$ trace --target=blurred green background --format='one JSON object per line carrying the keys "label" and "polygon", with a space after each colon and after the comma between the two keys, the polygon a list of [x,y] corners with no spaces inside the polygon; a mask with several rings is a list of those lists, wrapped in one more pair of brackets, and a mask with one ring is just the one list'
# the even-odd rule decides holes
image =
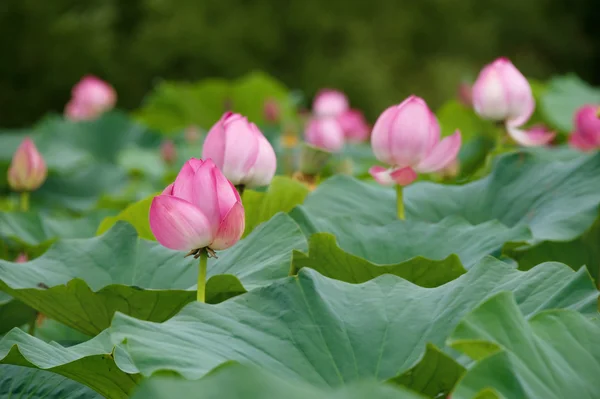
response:
{"label": "blurred green background", "polygon": [[216,1],[171,0],[0,0],[0,127],[27,126],[49,112],[62,112],[72,87],[83,74],[92,73],[112,83],[118,92],[120,108],[131,109],[138,107],[146,95],[161,79],[193,81],[209,77],[237,78],[252,70],[263,70],[292,88],[300,88],[310,98],[321,86],[337,87],[347,92],[354,106],[362,108],[372,120],[386,105],[398,102],[411,93],[420,94],[434,107],[455,94],[457,84],[464,79],[473,79],[482,65],[501,55],[507,56],[529,77],[543,79],[558,73],[574,72],[590,83],[600,84],[600,32],[598,0],[373,0],[369,1],[327,0],[280,1],[276,0],[222,0]]}

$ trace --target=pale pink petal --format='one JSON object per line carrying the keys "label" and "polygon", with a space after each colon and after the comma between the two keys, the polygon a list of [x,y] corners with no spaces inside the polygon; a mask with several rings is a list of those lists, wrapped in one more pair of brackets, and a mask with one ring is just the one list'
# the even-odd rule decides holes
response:
{"label": "pale pink petal", "polygon": [[322,89],[315,97],[313,104],[313,113],[316,115],[325,117],[330,116],[334,117],[349,109],[349,103],[347,98],[344,93],[336,90],[326,89]]}
{"label": "pale pink petal", "polygon": [[369,172],[374,179],[380,184],[387,186],[400,185],[404,186],[409,184],[413,182],[418,177],[416,172],[411,167],[407,167],[396,169],[387,169],[383,167],[379,166],[374,166],[369,169]]}
{"label": "pale pink petal", "polygon": [[72,101],[74,101],[94,114],[102,113],[114,107],[116,100],[116,93],[113,87],[95,76],[88,75],[84,77],[73,87],[72,94]]}
{"label": "pale pink petal", "polygon": [[356,142],[361,142],[367,140],[370,132],[370,128],[364,116],[360,110],[350,109],[338,115],[337,119],[344,132],[346,139]]}
{"label": "pale pink petal", "polygon": [[532,146],[542,146],[547,144],[551,142],[554,138],[556,134],[554,132],[550,132],[542,128],[535,128],[528,130],[519,129],[515,127],[512,127],[507,125],[506,128],[509,135],[520,145],[529,147]]}
{"label": "pale pink petal", "polygon": [[308,143],[316,147],[332,152],[340,151],[344,145],[344,134],[341,127],[335,118],[331,117],[319,117],[310,119],[305,130],[305,138]]}
{"label": "pale pink petal", "polygon": [[398,111],[398,106],[394,105],[384,110],[375,123],[372,130],[371,137],[371,144],[374,154],[378,160],[392,166],[394,163],[394,159],[392,155],[390,143],[390,136],[392,123]]}
{"label": "pale pink petal", "polygon": [[241,203],[241,199],[238,192],[230,181],[221,173],[219,169],[215,167],[213,173],[215,185],[215,189],[217,193],[218,206],[220,221],[226,216],[236,203]]}
{"label": "pale pink petal", "polygon": [[196,184],[194,178],[196,170],[202,165],[203,161],[192,158],[185,163],[178,174],[172,188],[172,195],[185,200],[195,205],[196,205],[193,198],[194,185]]}
{"label": "pale pink petal", "polygon": [[589,140],[588,137],[578,132],[575,132],[570,135],[569,140],[569,144],[570,146],[582,151],[590,151],[595,149],[599,146],[597,144]]}
{"label": "pale pink petal", "polygon": [[473,86],[472,91],[473,106],[476,112],[484,118],[498,121],[506,118],[509,109],[509,105],[506,91],[499,71],[493,63],[483,68]]}
{"label": "pale pink petal", "polygon": [[533,113],[535,108],[535,100],[533,96],[530,84],[522,73],[507,59],[502,58],[496,62],[500,65],[503,80],[509,101],[509,105],[508,114],[506,118],[506,123],[511,126],[516,127],[520,126],[527,122]]}
{"label": "pale pink petal", "polygon": [[174,183],[172,183],[166,187],[162,192],[161,195],[173,195],[173,191]]}
{"label": "pale pink petal", "polygon": [[[209,159],[203,161],[203,163],[195,172],[191,186],[191,202],[194,206],[198,207],[207,218],[215,235],[219,226],[221,218],[219,207],[219,202],[214,170],[218,170],[215,164]],[[177,188],[177,181],[175,184],[175,191]]]}
{"label": "pale pink petal", "polygon": [[535,109],[535,100],[529,88],[529,92],[521,93],[519,98],[515,100],[514,98],[511,104],[511,112],[506,122],[510,126],[514,127],[518,127],[522,125],[528,121],[533,113]]}
{"label": "pale pink petal", "polygon": [[414,169],[410,167],[403,168],[397,169],[391,172],[390,176],[397,184],[401,186],[405,186],[410,184],[416,180],[418,176]]}
{"label": "pale pink petal", "polygon": [[245,228],[245,215],[243,205],[238,201],[225,216],[212,243],[210,244],[210,248],[217,250],[222,250],[230,247],[236,243],[241,237]]}
{"label": "pale pink petal", "polygon": [[420,162],[415,169],[421,173],[431,173],[443,169],[452,163],[456,158],[460,150],[461,144],[461,133],[457,130],[453,135],[446,137],[435,146],[423,161]]}
{"label": "pale pink petal", "polygon": [[149,215],[149,221],[152,232],[159,243],[168,248],[176,250],[188,250],[207,247],[214,238],[212,229],[207,218],[198,208],[186,201],[176,197],[160,195],[154,198],[151,204]]}
{"label": "pale pink petal", "polygon": [[397,113],[391,124],[390,141],[391,152],[394,161],[393,165],[400,168],[417,165],[429,152],[431,144],[439,141],[439,126],[435,118],[423,99],[415,96],[411,96],[398,106]]}
{"label": "pale pink petal", "polygon": [[258,154],[255,163],[244,180],[243,183],[249,188],[264,186],[269,185],[275,174],[277,166],[276,154],[270,142],[261,134],[257,135],[258,143]]}
{"label": "pale pink petal", "polygon": [[223,121],[228,118],[233,117],[233,112],[226,112],[221,118],[221,119],[214,124],[209,131],[204,141],[202,151],[202,159],[212,159],[215,164],[218,167],[222,169],[223,167],[225,156],[225,149],[226,143],[225,132],[223,126]]}

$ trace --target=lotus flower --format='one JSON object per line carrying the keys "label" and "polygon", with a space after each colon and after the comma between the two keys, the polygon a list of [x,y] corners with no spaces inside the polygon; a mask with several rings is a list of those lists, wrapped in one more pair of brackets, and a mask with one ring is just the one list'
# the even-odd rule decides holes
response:
{"label": "lotus flower", "polygon": [[530,86],[527,80],[513,64],[507,58],[500,58],[483,68],[472,88],[472,97],[475,110],[479,115],[486,119],[505,122],[509,126],[517,127],[523,125],[531,116],[535,107],[535,103]]}
{"label": "lotus flower", "polygon": [[107,83],[94,76],[88,75],[81,79],[73,88],[72,93],[72,97],[65,109],[65,115],[70,119],[75,121],[94,119],[103,113],[113,108],[116,102],[116,93],[113,87]]}
{"label": "lotus flower", "polygon": [[574,120],[575,130],[569,138],[570,145],[583,151],[589,151],[600,147],[600,119],[598,115],[598,105],[585,105],[576,112]]}
{"label": "lotus flower", "polygon": [[230,181],[234,184],[249,187],[265,186],[270,183],[276,171],[276,156],[272,146],[256,126],[241,115],[227,112],[209,131],[204,143],[202,155],[206,159],[210,158]]}
{"label": "lotus flower", "polygon": [[11,188],[16,191],[33,191],[40,187],[44,182],[47,176],[47,168],[44,160],[31,139],[25,138],[16,151],[14,155],[8,171],[8,182]]}
{"label": "lotus flower", "polygon": [[461,135],[458,130],[452,135],[447,137],[440,141],[440,128],[436,118],[422,98],[411,96],[400,104],[390,107],[383,112],[375,123],[371,137],[371,143],[375,156],[381,161],[391,166],[389,169],[379,166],[372,167],[369,171],[376,181],[384,185],[392,185],[396,184],[403,186],[410,184],[417,178],[417,173],[429,173],[439,171],[451,164],[457,157],[461,144]]}
{"label": "lotus flower", "polygon": [[346,139],[355,142],[361,142],[367,140],[369,137],[370,131],[370,127],[361,111],[354,109],[350,109],[338,115],[337,119],[344,133]]}
{"label": "lotus flower", "polygon": [[331,116],[336,117],[349,109],[349,103],[346,95],[342,92],[336,90],[324,89],[317,93],[313,103],[313,113],[317,116],[324,117]]}
{"label": "lotus flower", "polygon": [[170,185],[158,196],[154,198],[151,204],[149,215],[149,220],[151,229],[158,242],[167,248],[195,253],[204,248],[215,250],[226,249],[236,243],[240,238],[244,230],[245,224],[244,209],[237,191],[210,159],[204,161],[192,158],[183,166],[174,183]]}
{"label": "lotus flower", "polygon": [[305,129],[305,138],[306,142],[314,146],[330,152],[336,152],[341,150],[344,145],[344,131],[336,118],[332,117],[314,117],[309,120]]}
{"label": "lotus flower", "polygon": [[28,257],[27,254],[22,252],[23,253],[20,253],[14,261],[16,263],[25,263],[28,261]]}

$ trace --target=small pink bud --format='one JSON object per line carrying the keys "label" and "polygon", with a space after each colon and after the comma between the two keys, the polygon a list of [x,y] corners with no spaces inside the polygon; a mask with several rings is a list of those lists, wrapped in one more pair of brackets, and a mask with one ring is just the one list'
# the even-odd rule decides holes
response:
{"label": "small pink bud", "polygon": [[342,92],[336,90],[324,89],[319,91],[315,97],[313,104],[313,113],[317,116],[323,117],[328,116],[337,116],[349,109],[349,103],[346,95]]}
{"label": "small pink bud", "polygon": [[338,152],[344,147],[344,133],[341,126],[336,118],[332,117],[314,117],[308,121],[305,130],[305,138],[306,142],[314,146],[330,152]]}
{"label": "small pink bud", "polygon": [[28,257],[27,254],[23,253],[20,253],[17,257],[14,262],[17,263],[24,263],[28,261]]}
{"label": "small pink bud", "polygon": [[508,126],[518,127],[524,124],[531,116],[535,107],[535,101],[528,81],[514,65],[507,58],[499,58],[482,69],[472,89],[472,96],[474,109],[482,118],[498,121],[504,121]]}
{"label": "small pink bud", "polygon": [[44,160],[31,139],[25,138],[16,151],[14,155],[8,171],[8,182],[11,188],[16,191],[33,191],[40,187],[44,182],[47,176],[47,168]]}
{"label": "small pink bud", "polygon": [[158,242],[170,249],[186,251],[207,248],[214,250],[221,250],[232,246],[240,239],[245,227],[245,218],[244,209],[238,192],[210,159],[204,161],[192,158],[183,166],[174,183],[168,186],[161,195],[154,198],[151,204],[149,215],[149,220],[151,229]]}
{"label": "small pink bud", "polygon": [[595,149],[600,148],[600,119],[598,115],[598,105],[585,105],[577,110],[574,118],[575,132],[572,133],[569,139],[569,144],[575,148],[584,151],[589,151]]}
{"label": "small pink bud", "polygon": [[276,124],[279,120],[280,116],[280,108],[279,103],[274,99],[270,98],[265,101],[264,106],[263,113],[264,111],[264,117],[266,121],[272,124]]}
{"label": "small pink bud", "polygon": [[66,117],[74,121],[95,119],[103,113],[113,108],[116,103],[116,93],[113,87],[107,83],[94,76],[89,75],[84,77],[73,87],[71,99],[65,108],[65,113]]}
{"label": "small pink bud", "polygon": [[227,112],[222,117],[210,130],[204,142],[202,154],[204,159],[212,159],[217,166],[234,185],[242,185],[250,187],[266,186],[270,183],[276,171],[276,157],[273,147],[260,131],[255,124],[251,123],[243,115]]}
{"label": "small pink bud", "polygon": [[472,87],[471,85],[465,82],[461,82],[458,87],[458,98],[459,102],[463,104],[466,107],[470,108],[473,106],[473,102]]}
{"label": "small pink bud", "polygon": [[160,152],[163,160],[167,165],[171,165],[176,161],[177,157],[177,153],[175,145],[173,141],[171,140],[164,140],[161,146]]}
{"label": "small pink bud", "polygon": [[361,142],[366,141],[369,137],[370,131],[370,127],[366,121],[364,116],[361,111],[354,109],[350,109],[338,115],[337,119],[344,133],[346,139],[353,142]]}
{"label": "small pink bud", "polygon": [[374,125],[371,137],[371,143],[374,154],[382,162],[391,166],[388,170],[380,166],[372,167],[369,173],[382,185],[407,185],[413,182],[417,177],[417,173],[429,173],[442,170],[452,163],[457,157],[461,144],[461,133],[457,130],[453,135],[446,137],[440,141],[440,128],[436,118],[422,98],[411,96],[400,104],[388,108],[380,116]]}

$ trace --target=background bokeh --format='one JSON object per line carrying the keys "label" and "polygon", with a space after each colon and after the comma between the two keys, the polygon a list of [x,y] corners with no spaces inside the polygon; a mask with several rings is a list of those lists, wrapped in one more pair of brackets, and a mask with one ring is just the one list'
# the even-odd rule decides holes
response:
{"label": "background bokeh", "polygon": [[83,74],[92,73],[112,83],[119,94],[118,107],[126,109],[136,108],[159,80],[197,80],[209,77],[237,78],[252,70],[266,71],[292,88],[301,89],[309,97],[321,86],[334,86],[347,92],[353,104],[362,108],[371,120],[386,106],[414,92],[424,97],[435,107],[454,94],[459,81],[473,79],[482,65],[501,55],[507,55],[530,78],[545,79],[554,74],[573,72],[592,84],[600,83],[600,26],[597,22],[598,0],[419,0],[323,1],[231,0],[209,1],[183,0],[51,0],[2,0],[0,8],[0,125],[4,127],[27,126],[49,112],[61,112],[73,86]]}

